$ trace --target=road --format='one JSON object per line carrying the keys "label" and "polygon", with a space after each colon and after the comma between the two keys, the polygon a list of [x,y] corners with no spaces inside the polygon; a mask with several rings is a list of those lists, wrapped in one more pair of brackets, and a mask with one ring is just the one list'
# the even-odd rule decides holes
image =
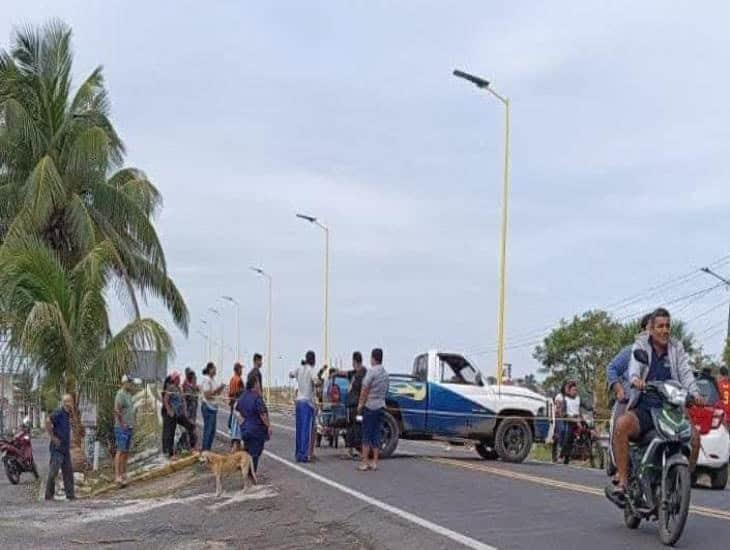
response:
{"label": "road", "polygon": [[[538,548],[545,550],[572,547],[579,541],[590,541],[591,550],[623,548],[655,548],[659,545],[654,524],[645,524],[635,533],[624,528],[621,513],[602,496],[605,479],[601,471],[539,463],[514,465],[480,460],[475,452],[449,451],[441,444],[401,441],[395,457],[383,462],[378,472],[354,472],[354,464],[331,458],[329,449],[322,451],[322,460],[305,468],[322,476],[418,517],[487,545],[502,549]],[[692,498],[693,510],[678,548],[711,547],[730,531],[730,492],[695,489]],[[293,446],[292,418],[273,414],[276,434],[268,446],[269,451],[279,458],[291,459]]]}
{"label": "road", "polygon": [[[46,503],[23,501],[22,485],[13,489],[0,479],[0,501],[13,505],[0,507],[0,545],[4,548],[77,548],[81,547],[148,548],[173,545],[182,548],[356,548],[422,550],[466,548],[483,549],[570,548],[585,544],[593,550],[621,548],[660,548],[654,525],[650,524],[630,533],[623,525],[621,514],[602,495],[603,475],[597,471],[538,463],[511,465],[480,460],[475,453],[431,443],[401,441],[395,457],[382,462],[379,472],[356,472],[354,462],[339,459],[344,449],[319,449],[319,462],[303,466],[293,464],[293,418],[273,413],[274,433],[260,467],[261,487],[244,495],[240,490],[240,479],[230,478],[224,484],[227,491],[222,500],[213,497],[214,480],[202,465],[147,485],[134,486],[101,500]],[[693,490],[693,511],[678,548],[712,548],[730,531],[730,491]],[[225,415],[221,413],[219,428],[225,427]]]}

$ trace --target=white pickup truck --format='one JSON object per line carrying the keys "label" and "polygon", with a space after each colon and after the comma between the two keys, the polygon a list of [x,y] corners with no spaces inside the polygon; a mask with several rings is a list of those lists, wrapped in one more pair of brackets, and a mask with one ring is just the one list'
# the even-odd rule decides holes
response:
{"label": "white pickup truck", "polygon": [[[473,442],[479,455],[485,459],[500,459],[510,462],[521,462],[527,457],[535,440],[545,440],[549,430],[549,400],[537,393],[525,388],[509,385],[495,386],[485,384],[479,371],[462,354],[433,351],[416,356],[411,374],[390,374],[390,383],[386,403],[386,414],[383,428],[382,455],[386,457],[394,453],[399,438],[417,440],[439,439],[457,443]],[[347,392],[347,377],[335,376],[330,382],[329,390],[325,392],[325,407],[329,411],[326,423],[337,428],[345,417],[344,405]]]}

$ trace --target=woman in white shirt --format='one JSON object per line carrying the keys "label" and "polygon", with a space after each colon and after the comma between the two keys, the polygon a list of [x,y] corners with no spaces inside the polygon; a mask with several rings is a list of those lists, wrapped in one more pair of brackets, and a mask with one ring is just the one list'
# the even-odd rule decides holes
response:
{"label": "woman in white shirt", "polygon": [[575,424],[581,420],[580,406],[581,404],[578,392],[577,382],[571,380],[566,387],[566,392],[563,399],[564,415],[567,421],[565,426],[561,452],[564,464],[569,464],[573,446]]}
{"label": "woman in white shirt", "polygon": [[201,387],[201,411],[203,419],[203,432],[202,451],[208,451],[211,449],[215,436],[217,420],[218,405],[216,398],[224,390],[225,384],[218,384],[215,378],[216,372],[216,367],[211,361],[204,367]]}

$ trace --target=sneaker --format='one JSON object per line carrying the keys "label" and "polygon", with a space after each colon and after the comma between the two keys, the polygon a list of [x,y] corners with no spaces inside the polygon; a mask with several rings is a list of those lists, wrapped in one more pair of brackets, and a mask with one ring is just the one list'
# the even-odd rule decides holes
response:
{"label": "sneaker", "polygon": [[360,471],[367,471],[371,469],[371,467],[369,464],[365,463],[362,463],[358,465],[357,470]]}

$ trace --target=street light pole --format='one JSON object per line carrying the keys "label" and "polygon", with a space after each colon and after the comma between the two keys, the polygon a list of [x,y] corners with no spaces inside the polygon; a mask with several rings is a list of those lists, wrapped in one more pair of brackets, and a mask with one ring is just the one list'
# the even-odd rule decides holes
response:
{"label": "street light pole", "polygon": [[[715,272],[708,267],[703,267],[705,268],[701,268],[701,271],[714,277],[724,283],[729,290],[730,288],[730,280],[726,279]],[[730,340],[730,309],[729,307],[728,316],[728,322],[726,340]]]}
{"label": "street light pole", "polygon": [[213,307],[209,307],[209,311],[217,316],[220,326],[220,361],[218,369],[223,369],[224,340],[224,334],[222,317],[219,310]]}
{"label": "street light pole", "polygon": [[230,296],[222,296],[222,299],[234,305],[236,309],[236,329],[237,339],[235,352],[236,356],[236,361],[240,361],[241,358],[240,353],[240,342],[241,338],[240,329],[240,306],[239,302]]}
{"label": "street light pole", "polygon": [[320,227],[325,232],[325,256],[324,260],[325,264],[324,283],[324,349],[323,353],[324,357],[323,365],[329,365],[329,324],[328,320],[329,298],[329,251],[330,245],[329,241],[330,235],[329,228],[323,224],[315,217],[302,214],[296,214],[297,217]]}
{"label": "street light pole", "polygon": [[206,337],[207,343],[208,356],[205,362],[212,361],[212,344],[211,325],[206,318],[200,318],[200,322],[206,326],[208,330],[207,339]]}
{"label": "street light pole", "polygon": [[202,337],[203,341],[203,364],[205,364],[207,360],[206,359],[206,350],[209,346],[208,340],[209,340],[208,336],[201,330],[198,330],[197,333],[198,334]]}
{"label": "street light pole", "polygon": [[268,284],[268,297],[267,320],[267,331],[268,335],[267,340],[267,357],[266,361],[267,367],[267,373],[266,398],[270,403],[270,394],[273,383],[272,372],[273,359],[272,350],[272,317],[273,313],[272,306],[272,276],[261,268],[251,267],[250,269],[265,278]]}
{"label": "street light pole", "polygon": [[464,79],[474,84],[479,88],[487,91],[499,100],[505,107],[505,132],[502,200],[499,277],[499,299],[497,327],[497,382],[501,387],[504,359],[505,335],[506,297],[506,279],[507,275],[506,266],[507,239],[508,225],[508,204],[510,180],[510,102],[508,98],[498,93],[491,88],[488,81],[479,77],[457,70],[453,70],[454,76]]}

